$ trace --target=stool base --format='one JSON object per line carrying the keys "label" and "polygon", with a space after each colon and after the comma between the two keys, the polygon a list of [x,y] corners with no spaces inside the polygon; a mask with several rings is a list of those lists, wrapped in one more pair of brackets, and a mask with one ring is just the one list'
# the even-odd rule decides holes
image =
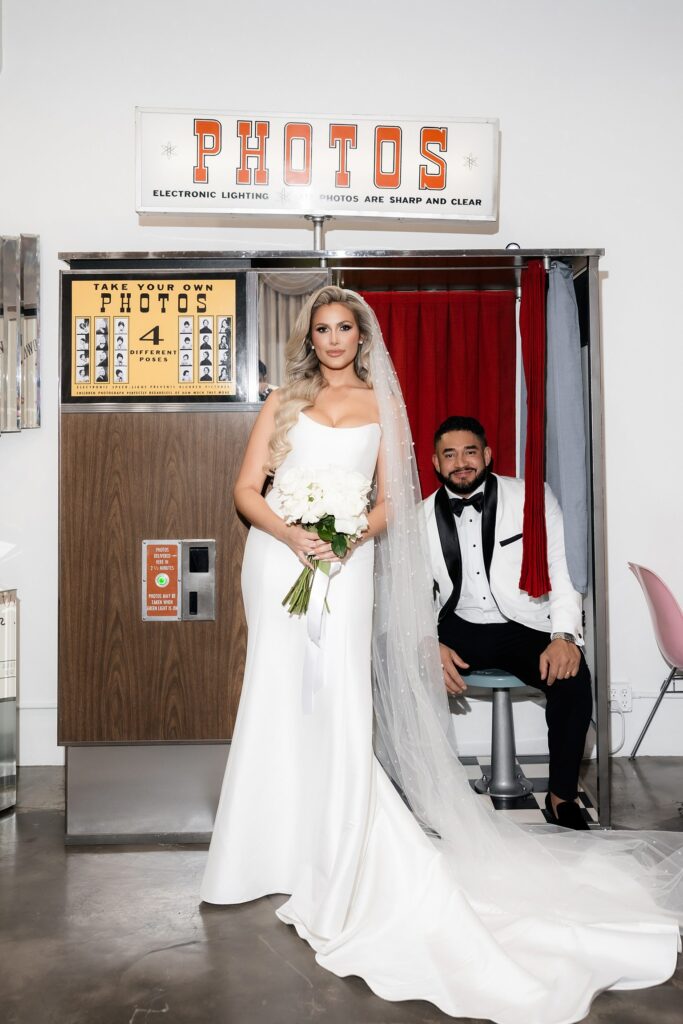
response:
{"label": "stool base", "polygon": [[485,794],[503,799],[528,795],[533,789],[533,784],[523,773],[520,768],[514,768],[514,777],[501,783],[500,781],[495,782],[485,774],[474,783],[474,788],[478,793]]}

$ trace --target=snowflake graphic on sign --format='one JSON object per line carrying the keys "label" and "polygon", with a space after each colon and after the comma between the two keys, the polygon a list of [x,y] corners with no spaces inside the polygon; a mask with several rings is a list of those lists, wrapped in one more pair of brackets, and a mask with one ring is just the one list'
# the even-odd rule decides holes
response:
{"label": "snowflake graphic on sign", "polygon": [[478,158],[471,153],[463,158],[463,165],[470,171],[478,165]]}
{"label": "snowflake graphic on sign", "polygon": [[168,143],[162,145],[161,148],[162,155],[168,159],[172,159],[176,154],[177,150],[177,146],[172,144],[171,142],[166,142]]}

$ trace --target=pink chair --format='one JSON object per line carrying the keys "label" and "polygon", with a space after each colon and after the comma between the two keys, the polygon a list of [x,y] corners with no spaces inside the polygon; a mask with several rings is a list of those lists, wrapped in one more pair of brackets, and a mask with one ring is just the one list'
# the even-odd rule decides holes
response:
{"label": "pink chair", "polygon": [[671,672],[662,684],[658,697],[632,751],[629,759],[633,760],[661,702],[671,683],[678,678],[683,678],[683,613],[675,597],[660,577],[648,568],[632,563],[627,564],[636,577],[642,588],[648,605],[658,646],[663,657],[671,667]]}

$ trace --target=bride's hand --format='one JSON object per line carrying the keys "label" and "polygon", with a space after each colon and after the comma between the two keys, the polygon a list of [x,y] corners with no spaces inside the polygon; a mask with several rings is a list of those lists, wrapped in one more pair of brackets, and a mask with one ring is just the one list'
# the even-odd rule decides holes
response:
{"label": "bride's hand", "polygon": [[338,562],[342,564],[346,563],[352,555],[355,549],[362,543],[364,539],[368,539],[366,536],[367,530],[358,538],[350,538],[347,549],[344,555],[340,557],[334,554],[330,545],[328,545],[329,554],[319,556],[322,560],[326,560],[332,563]]}
{"label": "bride's hand", "polygon": [[352,554],[353,546],[349,547],[344,555],[340,557],[335,554],[330,543],[319,541],[320,546],[315,555],[315,560],[327,562],[331,564],[336,563],[340,563],[344,564]]}
{"label": "bride's hand", "polygon": [[285,525],[281,538],[305,566],[311,567],[314,561],[325,560],[330,560],[331,546],[322,540],[314,533],[298,525]]}

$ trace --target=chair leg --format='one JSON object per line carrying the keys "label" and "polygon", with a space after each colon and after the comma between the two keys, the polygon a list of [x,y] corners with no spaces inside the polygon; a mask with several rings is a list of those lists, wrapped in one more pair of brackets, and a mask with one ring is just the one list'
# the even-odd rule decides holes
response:
{"label": "chair leg", "polygon": [[480,792],[488,791],[490,795],[503,798],[527,795],[532,789],[532,784],[515,764],[515,754],[514,728],[510,690],[502,688],[494,690],[493,697],[492,742],[492,771],[490,781],[484,777],[475,784],[475,789]]}
{"label": "chair leg", "polygon": [[640,745],[653,719],[655,714],[661,703],[678,669],[674,667],[669,675],[660,688],[660,692],[657,699],[639,736],[629,757],[629,760],[634,760]]}

